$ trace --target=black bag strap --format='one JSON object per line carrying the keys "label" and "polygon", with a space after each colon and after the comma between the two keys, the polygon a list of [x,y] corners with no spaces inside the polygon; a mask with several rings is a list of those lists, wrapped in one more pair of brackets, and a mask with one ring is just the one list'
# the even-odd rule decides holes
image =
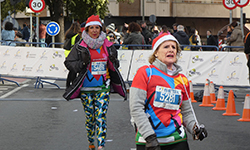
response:
{"label": "black bag strap", "polygon": [[155,91],[153,92],[152,93],[148,99],[147,100],[145,104],[145,112],[147,108],[148,109],[150,108],[148,106],[152,98],[155,93]]}

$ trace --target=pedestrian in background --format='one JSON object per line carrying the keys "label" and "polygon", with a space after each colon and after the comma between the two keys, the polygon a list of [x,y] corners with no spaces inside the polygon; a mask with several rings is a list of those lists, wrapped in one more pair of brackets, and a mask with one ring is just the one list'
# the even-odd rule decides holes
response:
{"label": "pedestrian in background", "polygon": [[135,44],[139,46],[129,46],[128,49],[134,49],[132,50],[139,49],[143,49],[143,47],[138,45],[145,45],[145,41],[144,37],[141,33],[142,30],[139,24],[134,22],[130,22],[132,23],[129,23],[127,32],[124,37],[123,44]]}
{"label": "pedestrian in background", "polygon": [[162,25],[162,28],[160,33],[158,34],[160,35],[164,33],[171,34],[171,32],[170,32],[168,27],[166,25]]}
{"label": "pedestrian in background", "polygon": [[69,100],[77,97],[81,97],[82,104],[85,112],[86,120],[85,124],[86,128],[89,145],[89,150],[95,150],[94,142],[96,133],[97,139],[98,150],[104,150],[107,128],[107,123],[106,119],[107,113],[110,97],[110,91],[117,92],[126,99],[126,89],[125,84],[118,69],[119,65],[119,62],[117,58],[117,51],[112,42],[109,42],[105,34],[102,30],[102,24],[100,20],[98,15],[93,15],[88,18],[85,26],[85,30],[82,34],[82,40],[78,43],[74,45],[71,51],[66,59],[64,63],[68,70],[72,71],[78,74],[78,75],[74,80],[73,84],[68,87],[64,93],[63,97]]}
{"label": "pedestrian in background", "polygon": [[154,26],[152,29],[153,34],[152,39],[152,40],[156,38],[160,33],[160,31],[158,27],[159,26]]}
{"label": "pedestrian in background", "polygon": [[[181,46],[182,45],[189,45],[189,37],[186,33],[184,29],[184,26],[182,25],[178,25],[177,28],[177,32],[176,32],[172,35],[177,39]],[[190,50],[190,48],[189,47],[185,47],[182,49],[186,50]]]}
{"label": "pedestrian in background", "polygon": [[244,40],[244,53],[246,54],[247,62],[247,66],[249,70],[249,84],[250,82],[250,62],[249,58],[250,50],[250,33],[249,31]]}
{"label": "pedestrian in background", "polygon": [[[106,31],[107,39],[113,43],[114,44],[120,44],[120,42],[118,40],[117,34],[114,32],[116,32],[115,29],[115,25],[116,24],[112,23],[110,24],[106,27]],[[116,49],[119,49],[120,46],[116,46]]]}
{"label": "pedestrian in background", "polygon": [[[65,36],[64,48],[63,46],[64,50],[65,48],[64,55],[65,53],[65,58],[67,57],[70,52],[72,48],[81,38],[81,28],[79,23],[77,22],[75,22],[71,24],[70,28],[66,31]],[[76,75],[76,73],[72,71],[69,70],[69,72],[67,76],[66,85],[66,87],[68,87],[72,84],[74,79],[75,79]]]}
{"label": "pedestrian in background", "polygon": [[[195,33],[196,37],[197,35],[197,41],[199,42],[196,44],[201,46],[202,44],[200,36],[198,30],[196,28]],[[200,48],[197,50],[202,51],[202,47],[198,47]]]}
{"label": "pedestrian in background", "polygon": [[189,148],[187,141],[187,136],[184,127],[197,139],[203,140],[207,135],[206,129],[196,124],[194,112],[190,101],[189,82],[185,75],[180,73],[181,67],[176,64],[178,56],[179,58],[181,51],[179,44],[176,38],[171,35],[165,33],[155,38],[152,45],[153,53],[149,58],[149,63],[152,65],[147,65],[139,68],[133,80],[130,90],[130,112],[135,124],[137,129],[136,136],[136,144],[137,150],[188,150]]}
{"label": "pedestrian in background", "polygon": [[227,38],[229,38],[230,37],[232,33],[232,29],[230,25],[228,25],[227,28],[227,34],[225,39],[224,37],[224,43],[228,45],[229,46],[230,46],[230,42],[227,42]]}
{"label": "pedestrian in background", "polygon": [[[230,24],[231,30],[232,28],[232,32],[230,36],[230,37],[223,39],[226,40],[228,42],[230,42],[230,46],[244,46],[242,31],[240,25],[237,25],[239,24],[235,21],[234,21]],[[244,48],[231,48],[231,51],[239,52],[243,52],[244,50]]]}
{"label": "pedestrian in background", "polygon": [[16,32],[15,41],[19,42],[23,42],[21,43],[16,43],[16,46],[25,46],[26,40],[22,39],[22,33],[19,31]]}
{"label": "pedestrian in background", "polygon": [[[195,31],[195,28],[192,28],[190,31],[189,39],[190,45],[198,45],[198,39],[196,34],[195,33],[196,29]],[[199,48],[197,47],[191,47],[191,49],[190,47],[191,51],[198,51]]]}
{"label": "pedestrian in background", "polygon": [[[40,20],[39,31],[39,42],[41,43],[45,43],[46,33],[46,27],[43,23],[42,24]],[[46,45],[44,44],[40,44],[40,47],[46,47]]]}
{"label": "pedestrian in background", "polygon": [[[212,31],[211,30],[207,30],[207,34],[206,32],[207,36],[207,45],[212,46],[217,46],[217,44],[216,40],[212,34]],[[202,50],[209,51],[215,51],[216,49],[217,48],[210,47],[206,47]]]}
{"label": "pedestrian in background", "polygon": [[175,23],[172,25],[173,29],[173,33],[177,32],[177,29],[178,23]]}
{"label": "pedestrian in background", "polygon": [[151,45],[152,41],[152,36],[153,36],[151,32],[148,30],[147,26],[146,21],[141,21],[140,24],[141,29],[142,29],[141,33],[143,36],[145,40],[145,44],[147,45]]}
{"label": "pedestrian in background", "polygon": [[[22,32],[21,32],[23,36],[22,38],[28,42],[30,37],[30,33],[29,28],[28,28],[26,23],[24,23],[23,26]],[[32,42],[32,41],[31,40],[31,42]]]}
{"label": "pedestrian in background", "polygon": [[10,22],[6,22],[4,27],[4,31],[3,29],[1,35],[2,36],[2,40],[6,42],[1,43],[3,44],[2,45],[16,46],[17,45],[13,42],[11,41],[14,41],[15,37],[15,32],[13,28],[13,24]]}

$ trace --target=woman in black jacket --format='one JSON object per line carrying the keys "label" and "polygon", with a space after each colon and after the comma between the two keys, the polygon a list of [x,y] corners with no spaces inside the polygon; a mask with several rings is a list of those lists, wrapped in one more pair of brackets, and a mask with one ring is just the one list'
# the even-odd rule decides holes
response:
{"label": "woman in black jacket", "polygon": [[102,30],[102,25],[98,15],[97,16],[92,15],[88,19],[85,26],[85,30],[82,34],[82,39],[79,43],[75,44],[73,48],[64,62],[67,69],[78,74],[78,76],[74,79],[73,84],[69,86],[63,96],[68,100],[79,97],[81,98],[84,109],[86,116],[86,124],[87,135],[89,143],[89,150],[95,150],[94,141],[94,136],[96,131],[98,143],[98,150],[103,150],[105,145],[105,141],[107,128],[106,123],[106,117],[110,96],[110,92],[117,92],[126,99],[126,90],[124,82],[120,73],[118,70],[119,65],[119,61],[117,59],[117,51],[113,45],[113,43],[108,41],[105,34]]}

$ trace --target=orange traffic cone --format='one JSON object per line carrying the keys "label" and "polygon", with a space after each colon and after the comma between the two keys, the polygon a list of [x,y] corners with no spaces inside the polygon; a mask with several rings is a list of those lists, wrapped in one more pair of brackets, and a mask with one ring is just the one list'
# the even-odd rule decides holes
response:
{"label": "orange traffic cone", "polygon": [[200,106],[203,107],[211,107],[215,106],[211,104],[210,96],[209,87],[208,83],[206,83],[204,89],[203,97],[202,104],[198,105]]}
{"label": "orange traffic cone", "polygon": [[217,100],[216,105],[213,109],[212,107],[212,110],[226,110],[225,103],[224,94],[224,90],[222,86],[220,86],[218,93],[218,97]]}
{"label": "orange traffic cone", "polygon": [[238,119],[238,121],[250,122],[250,96],[248,93],[245,98],[244,106],[242,118]]}
{"label": "orange traffic cone", "polygon": [[225,116],[240,116],[238,115],[240,114],[236,113],[235,102],[234,98],[234,94],[232,90],[230,90],[228,96],[227,105],[226,112],[222,114]]}
{"label": "orange traffic cone", "polygon": [[210,95],[211,103],[216,103],[216,101],[215,90],[213,81],[210,81],[209,87],[210,93]]}
{"label": "orange traffic cone", "polygon": [[197,102],[194,98],[193,87],[191,79],[189,82],[190,92],[191,103],[192,101],[193,103]]}
{"label": "orange traffic cone", "polygon": [[208,79],[206,79],[205,84],[208,84],[206,83],[210,84],[210,80]]}

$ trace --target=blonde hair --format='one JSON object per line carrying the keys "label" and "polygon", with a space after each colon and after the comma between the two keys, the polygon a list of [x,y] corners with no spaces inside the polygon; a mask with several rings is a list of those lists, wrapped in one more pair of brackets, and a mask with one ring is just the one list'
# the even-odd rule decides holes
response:
{"label": "blonde hair", "polygon": [[[149,60],[148,60],[151,65],[154,61],[155,61],[157,57],[155,55],[157,52],[159,48],[162,44],[164,42],[162,42],[153,53],[153,54],[149,56]],[[177,62],[179,57],[180,57],[181,49],[180,45],[176,42],[174,41],[176,43],[177,47],[177,59],[175,63]]]}

